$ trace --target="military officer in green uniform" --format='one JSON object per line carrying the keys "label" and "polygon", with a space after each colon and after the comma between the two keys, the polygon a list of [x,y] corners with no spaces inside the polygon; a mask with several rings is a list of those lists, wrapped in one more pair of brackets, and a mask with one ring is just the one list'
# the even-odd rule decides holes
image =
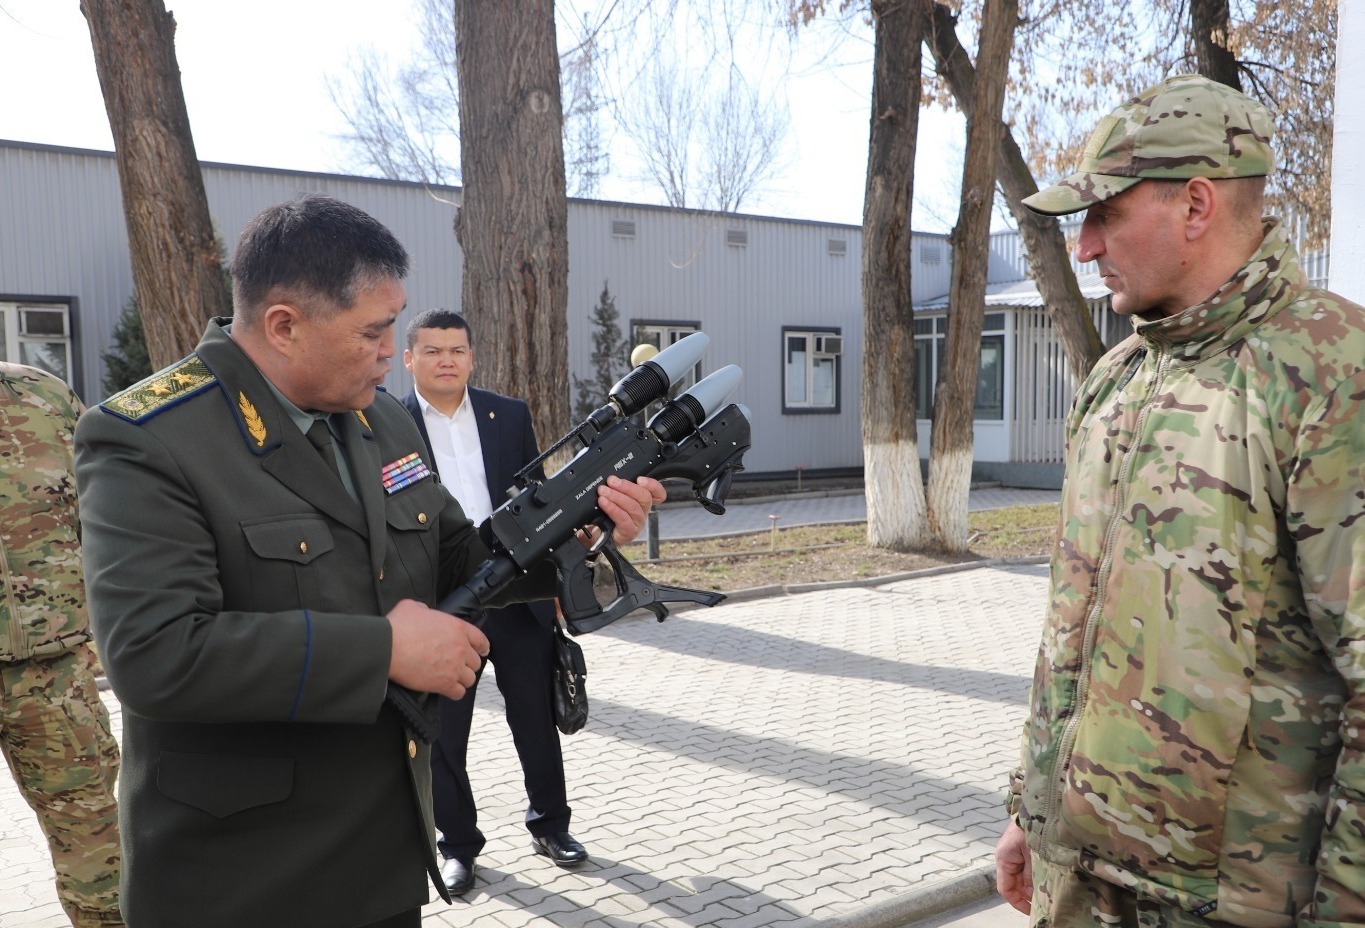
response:
{"label": "military officer in green uniform", "polygon": [[23,796],[37,813],[54,861],[59,900],[75,928],[122,925],[118,896],[120,849],[115,792],[119,755],[107,712],[97,692],[82,570],[78,510],[72,466],[72,435],[83,404],[65,383],[43,370],[0,362],[0,585],[0,745]]}
{"label": "military officer in green uniform", "polygon": [[[82,496],[92,619],[111,683],[124,708],[124,771],[120,797],[125,831],[124,911],[134,927],[284,925],[293,927],[416,926],[429,893],[423,868],[444,895],[434,855],[428,750],[384,700],[388,682],[458,699],[473,682],[488,641],[476,627],[430,608],[490,556],[474,528],[426,467],[421,437],[405,408],[379,388],[395,352],[393,326],[405,302],[406,251],[387,229],[358,208],[311,194],[264,211],[244,231],[233,260],[234,319],[213,321],[193,355],[85,414],[76,432],[77,477]],[[635,536],[663,489],[655,480],[613,480],[598,495],[621,540]],[[521,582],[512,599],[553,596],[551,572],[537,570]]]}

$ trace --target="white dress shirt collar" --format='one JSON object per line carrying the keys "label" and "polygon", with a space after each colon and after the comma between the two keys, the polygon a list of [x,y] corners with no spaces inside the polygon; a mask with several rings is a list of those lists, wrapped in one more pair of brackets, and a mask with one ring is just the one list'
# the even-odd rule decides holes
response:
{"label": "white dress shirt collar", "polygon": [[469,519],[477,525],[492,515],[492,508],[483,459],[480,436],[468,389],[453,415],[447,417],[414,388],[431,444],[437,470],[443,484],[454,495]]}

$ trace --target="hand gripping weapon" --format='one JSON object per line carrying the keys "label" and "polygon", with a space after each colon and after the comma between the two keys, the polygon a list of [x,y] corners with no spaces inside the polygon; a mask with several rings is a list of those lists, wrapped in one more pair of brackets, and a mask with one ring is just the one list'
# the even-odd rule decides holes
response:
{"label": "hand gripping weapon", "polygon": [[[556,564],[559,602],[570,632],[577,635],[596,630],[640,608],[650,610],[661,622],[668,614],[666,602],[697,602],[711,607],[724,599],[723,594],[655,584],[644,578],[620,553],[610,539],[613,526],[597,506],[597,487],[613,474],[630,481],[640,476],[688,481],[698,502],[711,513],[722,514],[734,474],[743,470],[742,457],[751,444],[748,411],[738,404],[723,405],[743,377],[738,366],[724,367],[665,405],[643,426],[628,418],[658,398],[698,360],[709,339],[702,333],[693,333],[630,372],[609,391],[609,401],[517,474],[507,502],[497,508],[481,531],[494,554],[475,571],[473,577],[435,607],[453,615],[474,616],[502,589],[547,559]],[[437,728],[422,707],[421,696],[390,682],[387,697],[418,736],[429,742]],[[610,563],[617,596],[603,607],[594,592],[592,563],[600,555]],[[576,440],[583,448],[554,475],[538,481],[539,466],[552,453]],[[603,529],[592,549],[583,546],[577,531],[592,525]]]}

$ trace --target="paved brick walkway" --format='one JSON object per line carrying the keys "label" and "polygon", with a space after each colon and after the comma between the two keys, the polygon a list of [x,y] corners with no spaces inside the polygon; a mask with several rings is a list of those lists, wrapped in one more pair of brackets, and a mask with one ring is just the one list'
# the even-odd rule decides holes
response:
{"label": "paved brick walkway", "polygon": [[[776,925],[874,928],[905,924],[925,899],[978,897],[1001,821],[1000,798],[1005,771],[1013,765],[1045,592],[1045,567],[1022,565],[941,573],[869,588],[831,589],[686,611],[661,624],[633,617],[584,638],[592,713],[588,728],[564,741],[575,835],[587,845],[593,860],[577,872],[561,871],[528,849],[521,778],[493,680],[481,686],[470,755],[478,760],[471,771],[487,841],[474,892],[450,907],[438,902],[424,909],[426,925],[703,928],[764,928]],[[41,835],[10,779],[0,778],[0,927],[63,926]]]}

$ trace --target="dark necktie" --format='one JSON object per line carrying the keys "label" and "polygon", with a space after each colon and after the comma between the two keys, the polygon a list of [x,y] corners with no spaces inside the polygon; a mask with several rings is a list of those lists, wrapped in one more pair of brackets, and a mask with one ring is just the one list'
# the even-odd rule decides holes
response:
{"label": "dark necktie", "polygon": [[307,431],[306,435],[335,475],[340,479],[340,473],[335,448],[330,430],[325,419],[316,419]]}

